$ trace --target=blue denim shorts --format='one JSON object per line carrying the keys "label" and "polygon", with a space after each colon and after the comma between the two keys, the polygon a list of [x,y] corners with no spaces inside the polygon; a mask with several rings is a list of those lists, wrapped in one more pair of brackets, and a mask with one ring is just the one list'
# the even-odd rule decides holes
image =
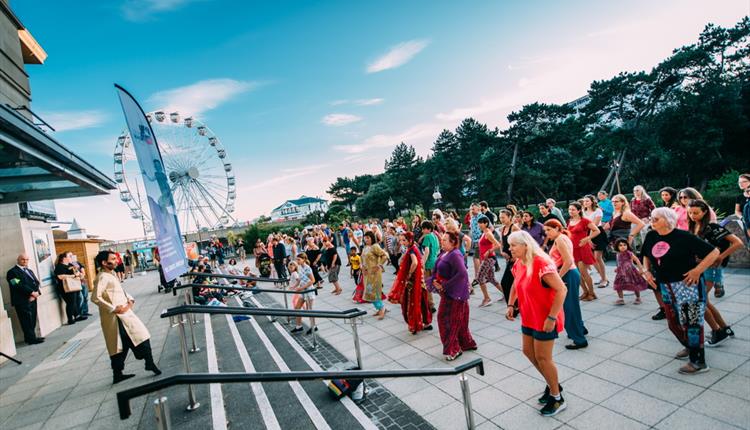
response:
{"label": "blue denim shorts", "polygon": [[723,267],[717,267],[715,268],[709,268],[703,273],[704,281],[709,282],[716,284],[721,284],[723,281]]}
{"label": "blue denim shorts", "polygon": [[554,329],[550,332],[537,331],[528,327],[521,326],[522,334],[526,335],[531,336],[536,340],[543,340],[541,341],[552,340],[558,338],[558,333],[556,329]]}

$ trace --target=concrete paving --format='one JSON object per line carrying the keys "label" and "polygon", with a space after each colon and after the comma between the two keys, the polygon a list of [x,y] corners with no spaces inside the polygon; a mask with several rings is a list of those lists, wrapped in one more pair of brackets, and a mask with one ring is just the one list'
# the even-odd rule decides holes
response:
{"label": "concrete paving", "polygon": [[[100,326],[97,307],[92,304],[90,309],[94,316],[70,326],[64,326],[50,334],[43,344],[19,347],[16,358],[23,361],[23,366],[7,361],[0,368],[0,428],[7,430],[20,428],[27,429],[52,428],[58,429],[77,428],[133,428],[133,422],[120,422],[115,397],[117,391],[146,383],[154,379],[151,372],[143,371],[143,361],[137,361],[130,355],[126,363],[125,373],[136,373],[136,377],[116,385],[112,385],[112,372]],[[170,294],[157,294],[158,275],[153,273],[126,280],[123,287],[136,298],[135,312],[149,328],[152,336],[151,342],[155,360],[159,361],[170,325],[159,317],[162,309],[175,305],[177,299]],[[138,417],[144,410],[146,399],[141,397],[132,402],[134,412]]]}
{"label": "concrete paving", "polygon": [[[484,358],[486,376],[471,374],[472,401],[478,427],[484,429],[592,429],[683,428],[701,425],[712,428],[750,428],[750,269],[727,269],[725,273],[726,296],[719,299],[711,298],[736,333],[736,337],[715,348],[706,348],[707,362],[711,371],[697,375],[681,375],[677,370],[684,362],[672,358],[682,348],[667,328],[667,322],[650,320],[658,307],[652,293],[644,292],[642,305],[633,305],[634,295],[625,295],[626,306],[615,306],[616,295],[612,288],[597,289],[599,300],[581,303],[586,326],[590,332],[588,348],[574,351],[566,350],[563,345],[571,342],[563,335],[556,342],[554,353],[568,408],[553,418],[540,417],[536,400],[546,384],[521,352],[520,321],[508,322],[503,315],[506,308],[500,292],[490,286],[492,298],[502,302],[480,309],[481,296],[479,289],[471,298],[470,327],[479,347],[478,351],[466,353],[450,364],[443,360],[438,330],[411,335],[407,330],[398,306],[392,305],[384,321],[368,316],[359,332],[362,343],[365,368],[449,367],[479,357]],[[382,380],[383,385],[438,429],[465,429],[459,383],[456,377]],[[321,336],[351,360],[355,359],[350,326],[338,321],[320,321]],[[350,309],[354,282],[344,266],[340,275],[345,292],[338,296],[330,295],[328,283],[316,300],[315,307],[321,309]],[[384,282],[388,291],[394,279],[393,267],[387,267]],[[608,264],[607,271],[610,280],[614,279],[614,264]]]}
{"label": "concrete paving", "polygon": [[[536,429],[643,428],[673,429],[700,426],[715,428],[750,428],[750,270],[729,269],[725,274],[727,296],[714,301],[736,333],[736,338],[706,352],[710,372],[689,376],[676,373],[682,363],[671,357],[681,348],[663,322],[649,319],[658,307],[649,292],[641,305],[632,305],[633,296],[626,296],[627,306],[614,306],[615,294],[611,289],[598,289],[599,301],[581,303],[591,345],[585,350],[569,351],[562,348],[568,339],[559,338],[554,351],[569,408],[553,418],[540,417],[536,400],[545,384],[520,351],[520,322],[508,322],[503,318],[504,303],[479,309],[480,295],[472,295],[470,326],[480,348],[449,364],[442,359],[438,330],[412,335],[408,333],[397,306],[389,305],[391,310],[382,322],[368,316],[360,330],[365,369],[394,369],[422,367],[448,367],[480,356],[485,360],[486,376],[470,375],[470,386],[478,428],[532,428]],[[152,407],[146,408],[148,397],[132,400],[135,420],[120,421],[114,396],[117,391],[154,380],[131,356],[125,370],[138,376],[115,386],[111,385],[111,369],[96,315],[87,321],[53,331],[44,344],[20,347],[18,357],[25,362],[20,366],[9,362],[0,366],[0,428],[152,428]],[[381,384],[438,429],[465,428],[459,383],[456,377],[380,380]],[[176,363],[166,355],[176,353],[165,343],[174,341],[168,322],[159,317],[161,310],[179,302],[173,295],[157,294],[155,273],[126,281],[125,288],[136,297],[136,312],[151,330],[155,358],[162,363]],[[340,321],[319,321],[321,336],[351,361],[355,358],[350,327]],[[342,268],[343,295],[331,296],[327,283],[316,300],[317,309],[348,309],[354,307],[350,299],[354,286],[346,268]],[[390,270],[385,276],[386,291],[394,280]],[[201,420],[201,424],[191,428],[210,428],[210,420]],[[228,347],[217,341],[219,356]],[[498,291],[490,292],[495,300],[502,297]],[[164,373],[180,371],[177,365]],[[613,280],[613,265],[607,268]]]}

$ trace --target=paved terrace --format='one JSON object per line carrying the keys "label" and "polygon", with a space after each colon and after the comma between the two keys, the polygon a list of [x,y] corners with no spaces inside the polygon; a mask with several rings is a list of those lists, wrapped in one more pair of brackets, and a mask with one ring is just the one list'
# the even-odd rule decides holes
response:
{"label": "paved terrace", "polygon": [[[707,361],[712,371],[687,377],[676,372],[682,362],[671,358],[680,347],[662,321],[654,322],[649,317],[657,309],[653,296],[646,294],[643,306],[631,305],[633,296],[626,296],[627,306],[614,307],[615,293],[610,289],[596,291],[601,299],[583,304],[584,317],[589,331],[589,348],[572,352],[562,348],[568,339],[559,339],[554,353],[569,408],[553,418],[540,417],[536,400],[545,384],[520,351],[519,322],[508,322],[501,316],[505,304],[479,309],[480,295],[471,296],[471,328],[480,350],[466,354],[451,365],[477,357],[485,358],[485,377],[469,372],[475,416],[479,428],[587,429],[690,428],[750,428],[750,270],[728,270],[725,274],[727,296],[714,301],[735,330],[736,338],[715,349],[707,349]],[[146,397],[132,401],[134,417],[125,422],[118,419],[115,392],[154,380],[132,356],[127,363],[126,372],[137,373],[137,377],[112,387],[109,362],[96,315],[84,322],[58,329],[41,345],[19,347],[20,366],[8,362],[0,366],[0,428],[7,430],[22,428],[118,428],[151,427],[151,411],[145,409]],[[360,330],[365,368],[392,368],[447,367],[436,330],[413,336],[407,332],[398,307],[390,305],[392,310],[382,322],[368,316]],[[438,429],[465,428],[458,380],[453,378],[386,379],[379,382]],[[156,294],[156,275],[152,274],[126,281],[125,286],[137,299],[137,313],[151,329],[155,359],[161,358],[169,329],[168,321],[159,318],[160,311],[179,302],[173,295]],[[355,360],[349,326],[340,321],[319,321],[321,337],[351,360]],[[353,283],[344,267],[341,276],[345,294],[331,297],[328,284],[316,300],[317,309],[347,309],[353,307],[350,299]],[[174,367],[163,368],[166,376],[180,370]],[[391,270],[385,276],[386,286],[393,282]],[[402,428],[409,428],[410,422],[399,422]],[[500,292],[493,291],[493,299],[501,298]],[[201,399],[208,409],[208,399]]]}

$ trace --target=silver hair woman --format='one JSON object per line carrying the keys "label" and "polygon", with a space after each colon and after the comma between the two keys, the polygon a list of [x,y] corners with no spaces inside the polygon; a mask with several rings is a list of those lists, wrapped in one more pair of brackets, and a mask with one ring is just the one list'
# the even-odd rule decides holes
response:
{"label": "silver hair woman", "polygon": [[646,236],[642,249],[646,280],[653,286],[658,286],[655,295],[667,317],[670,330],[685,348],[677,353],[676,359],[689,359],[688,363],[679,368],[679,372],[685,374],[694,374],[707,371],[704,349],[704,317],[706,309],[706,290],[701,276],[706,269],[711,266],[720,254],[718,249],[691,233],[676,228],[678,216],[672,209],[664,207],[655,209],[651,214],[651,230]]}

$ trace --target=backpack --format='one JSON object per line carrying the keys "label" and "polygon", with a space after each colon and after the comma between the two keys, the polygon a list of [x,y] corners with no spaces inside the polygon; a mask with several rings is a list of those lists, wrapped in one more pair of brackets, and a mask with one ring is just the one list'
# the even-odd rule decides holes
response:
{"label": "backpack", "polygon": [[[350,395],[363,383],[363,379],[332,379],[328,385],[329,391],[335,399],[340,399],[346,395]],[[357,366],[345,369],[348,370],[359,370]]]}

